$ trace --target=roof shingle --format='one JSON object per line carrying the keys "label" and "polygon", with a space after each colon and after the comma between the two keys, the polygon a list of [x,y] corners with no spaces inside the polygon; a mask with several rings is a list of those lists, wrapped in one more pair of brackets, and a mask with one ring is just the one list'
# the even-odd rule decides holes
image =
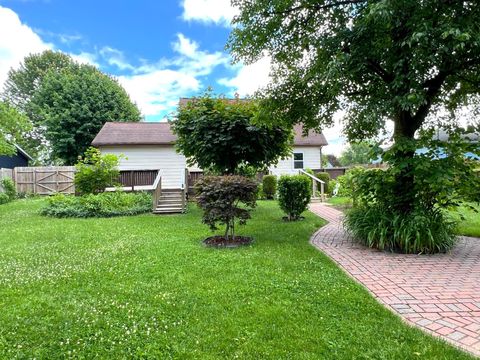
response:
{"label": "roof shingle", "polygon": [[[174,144],[177,138],[171,129],[171,124],[167,122],[106,122],[92,142],[92,146],[125,145],[169,145]],[[294,128],[295,132],[294,145],[301,146],[323,146],[328,144],[323,134],[310,131],[306,137],[302,137],[302,126],[297,124]]]}

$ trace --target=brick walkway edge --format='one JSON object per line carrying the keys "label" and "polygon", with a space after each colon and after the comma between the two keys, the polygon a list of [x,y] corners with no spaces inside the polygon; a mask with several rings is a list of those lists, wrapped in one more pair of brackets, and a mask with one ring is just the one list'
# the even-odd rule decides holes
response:
{"label": "brick walkway edge", "polygon": [[448,254],[424,255],[407,255],[378,251],[353,242],[343,228],[341,212],[325,204],[316,203],[309,206],[311,211],[329,222],[312,236],[311,243],[331,258],[352,277],[367,288],[377,300],[409,322],[434,335],[441,337],[451,343],[475,355],[480,356],[480,238],[460,237],[456,246]]}

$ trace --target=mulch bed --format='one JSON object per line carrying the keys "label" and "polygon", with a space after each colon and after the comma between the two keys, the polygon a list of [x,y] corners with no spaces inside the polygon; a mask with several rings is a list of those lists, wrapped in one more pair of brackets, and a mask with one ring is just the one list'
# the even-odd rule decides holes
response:
{"label": "mulch bed", "polygon": [[234,238],[230,237],[226,238],[220,235],[209,237],[203,240],[204,245],[210,247],[230,248],[248,245],[253,242],[253,238],[244,236],[235,236]]}

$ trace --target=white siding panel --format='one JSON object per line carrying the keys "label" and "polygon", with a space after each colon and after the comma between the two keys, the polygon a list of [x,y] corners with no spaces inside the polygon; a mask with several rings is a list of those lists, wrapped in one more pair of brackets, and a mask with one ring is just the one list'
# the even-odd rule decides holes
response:
{"label": "white siding panel", "polygon": [[137,170],[160,169],[162,176],[162,187],[167,188],[180,188],[184,182],[184,174],[186,166],[186,160],[183,155],[176,153],[175,149],[171,146],[126,145],[124,146],[109,146],[99,147],[101,152],[125,156],[120,161],[120,170]]}
{"label": "white siding panel", "polygon": [[316,169],[320,169],[321,167],[320,153],[321,147],[315,147],[297,146],[293,148],[292,156],[284,160],[280,160],[276,166],[269,168],[270,172],[276,176],[285,175],[289,175],[298,174],[299,169],[294,169],[293,153],[297,152],[301,152],[305,155],[303,156],[304,162],[304,168]]}

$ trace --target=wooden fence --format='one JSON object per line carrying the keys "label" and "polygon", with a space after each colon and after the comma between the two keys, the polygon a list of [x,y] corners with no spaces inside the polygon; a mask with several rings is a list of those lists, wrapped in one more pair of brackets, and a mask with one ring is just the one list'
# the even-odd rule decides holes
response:
{"label": "wooden fence", "polygon": [[53,167],[18,167],[13,170],[13,178],[16,184],[17,193],[30,193],[42,195],[50,195],[56,193],[71,194],[75,194],[74,180],[75,166],[57,166]]}

